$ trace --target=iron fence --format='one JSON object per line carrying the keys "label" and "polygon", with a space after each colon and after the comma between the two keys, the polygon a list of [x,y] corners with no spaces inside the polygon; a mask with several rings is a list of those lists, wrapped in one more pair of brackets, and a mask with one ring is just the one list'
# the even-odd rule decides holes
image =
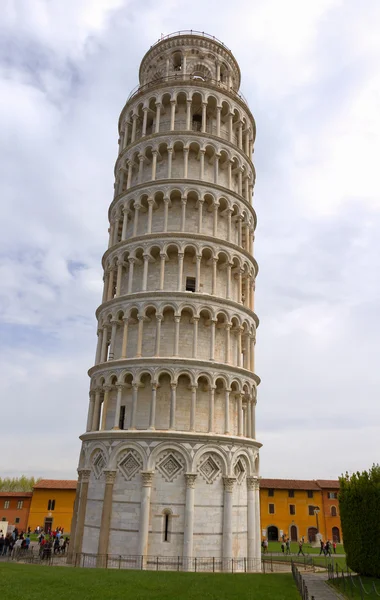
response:
{"label": "iron fence", "polygon": [[343,592],[347,597],[360,598],[361,600],[379,598],[380,596],[380,589],[378,589],[374,581],[367,584],[363,583],[361,576],[351,572],[348,567],[345,571],[337,565],[336,566],[330,565],[328,569],[328,579],[339,591]]}
{"label": "iron fence", "polygon": [[307,586],[305,582],[294,561],[292,561],[292,575],[302,600],[315,600],[313,596],[309,596],[309,594]]}

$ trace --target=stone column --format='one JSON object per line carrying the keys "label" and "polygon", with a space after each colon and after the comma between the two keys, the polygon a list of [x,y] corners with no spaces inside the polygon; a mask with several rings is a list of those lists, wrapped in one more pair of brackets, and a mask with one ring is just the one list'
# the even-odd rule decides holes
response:
{"label": "stone column", "polygon": [[200,152],[200,179],[201,181],[204,180],[204,166],[205,150],[201,149]]}
{"label": "stone column", "polygon": [[171,179],[172,175],[172,162],[173,152],[173,148],[168,147],[167,149],[168,155],[168,171],[167,178],[170,179]]}
{"label": "stone column", "polygon": [[90,397],[88,415],[86,430],[86,432],[91,431],[92,427],[94,413],[95,401],[95,393],[94,391],[90,391]]}
{"label": "stone column", "polygon": [[155,129],[155,133],[159,133],[160,125],[160,117],[161,105],[160,103],[156,103],[156,118]]}
{"label": "stone column", "polygon": [[136,429],[137,406],[138,398],[138,383],[137,385],[136,383],[132,385],[132,405],[131,420],[131,424],[130,429]]}
{"label": "stone column", "polygon": [[204,200],[199,200],[198,203],[198,232],[199,234],[202,233],[202,216]]}
{"label": "stone column", "polygon": [[155,427],[156,404],[157,387],[157,383],[152,383],[152,393],[150,410],[149,429],[154,431]]}
{"label": "stone column", "polygon": [[102,341],[103,332],[101,328],[100,327],[97,331],[97,335],[98,337],[96,353],[95,360],[95,365],[99,364],[101,355]]}
{"label": "stone column", "polygon": [[91,472],[91,470],[87,469],[80,469],[78,471],[80,478],[80,492],[79,505],[77,517],[75,536],[74,543],[74,563],[76,563],[77,557],[82,551],[83,536],[84,532],[86,510],[87,504],[88,489]]}
{"label": "stone column", "polygon": [[232,189],[232,162],[230,161],[228,161],[228,187],[231,191]]}
{"label": "stone column", "polygon": [[255,412],[257,401],[254,397],[252,404],[251,415],[251,437],[256,440],[255,418]]}
{"label": "stone column", "polygon": [[121,239],[122,241],[126,240],[127,236],[126,234],[127,232],[128,219],[129,211],[125,206],[123,209],[123,216],[122,235]]}
{"label": "stone column", "polygon": [[172,132],[175,128],[175,116],[176,100],[172,100],[170,101],[171,107],[170,125],[170,129]]}
{"label": "stone column", "polygon": [[250,438],[252,437],[251,428],[252,430],[252,404],[251,399],[248,398],[247,401],[247,429],[246,436]]}
{"label": "stone column", "polygon": [[192,100],[187,99],[186,114],[186,130],[190,130],[191,128],[191,110]]}
{"label": "stone column", "polygon": [[[154,472],[141,472],[141,478],[142,482],[141,493],[140,516],[139,538],[138,549],[138,555],[145,557],[148,553],[148,543],[149,525],[150,505],[151,489]],[[141,568],[144,568],[144,558],[142,558]]]}
{"label": "stone column", "polygon": [[182,211],[181,216],[181,232],[185,232],[186,220],[186,209],[187,199],[186,197],[182,197],[181,200]]}
{"label": "stone column", "polygon": [[118,260],[117,267],[117,273],[116,292],[116,297],[119,297],[121,294],[122,274],[124,263],[122,260]]}
{"label": "stone column", "polygon": [[168,197],[164,197],[164,228],[163,230],[165,234],[167,232],[168,222],[168,211],[170,200],[170,198]]}
{"label": "stone column", "polygon": [[75,542],[77,523],[79,503],[80,498],[81,486],[81,470],[78,469],[78,479],[76,493],[73,510],[73,513],[70,530],[70,542],[67,554],[67,564],[72,564],[72,561],[74,552]]}
{"label": "stone column", "polygon": [[254,371],[254,352],[255,338],[253,335],[250,339],[251,348],[250,359],[250,369],[253,373]]}
{"label": "stone column", "polygon": [[215,202],[213,206],[213,236],[216,237],[217,237],[218,227],[218,211],[219,203],[217,202]]}
{"label": "stone column", "polygon": [[201,264],[201,260],[202,256],[201,255],[197,255],[196,258],[196,292],[199,293],[200,291],[200,274],[201,268],[200,270]]}
{"label": "stone column", "polygon": [[142,132],[142,136],[146,136],[147,120],[148,111],[148,107],[143,107],[143,119]]}
{"label": "stone column", "polygon": [[147,289],[148,270],[149,264],[149,254],[144,254],[143,257],[144,264],[143,265],[143,270],[142,287],[142,291],[146,291]]}
{"label": "stone column", "polygon": [[93,431],[97,431],[99,430],[100,418],[101,398],[100,400],[100,389],[95,390],[95,401],[93,417],[92,426],[91,430]]}
{"label": "stone column", "polygon": [[232,542],[232,521],[233,503],[232,501],[234,484],[237,478],[231,477],[227,477],[223,477],[224,489],[224,498],[223,521],[223,529],[222,552],[223,558],[230,559],[233,557]]}
{"label": "stone column", "polygon": [[136,260],[135,258],[131,257],[132,258],[128,258],[129,265],[128,282],[128,294],[130,294],[132,293],[133,285],[133,280],[134,264]]}
{"label": "stone column", "polygon": [[122,397],[122,393],[124,386],[123,384],[119,384],[115,387],[117,387],[117,397],[115,411],[114,424],[113,429],[116,430],[120,429],[119,424],[120,417],[120,413]]}
{"label": "stone column", "polygon": [[175,323],[174,350],[174,356],[178,356],[179,354],[179,344],[180,324],[180,316],[174,316]]}
{"label": "stone column", "polygon": [[256,477],[247,476],[247,555],[248,561],[247,570],[252,572],[259,570],[260,563],[257,559],[262,557],[256,557],[256,536],[257,534],[255,506],[255,495]]}
{"label": "stone column", "polygon": [[204,132],[206,132],[206,114],[207,104],[206,102],[202,102],[202,127],[201,131]]}
{"label": "stone column", "polygon": [[113,360],[114,358],[114,352],[116,336],[117,327],[119,323],[118,322],[118,321],[113,320],[115,321],[111,321],[112,328],[111,331],[111,337],[109,353],[109,360]]}
{"label": "stone column", "polygon": [[103,503],[99,539],[98,548],[97,567],[107,567],[107,557],[109,542],[110,529],[112,510],[112,500],[114,483],[116,476],[116,471],[108,470],[103,471],[105,478],[105,489]]}
{"label": "stone column", "polygon": [[155,351],[155,355],[156,357],[160,355],[160,347],[161,329],[161,325],[163,317],[163,315],[161,314],[156,314],[156,330]]}
{"label": "stone column", "polygon": [[261,546],[260,523],[260,482],[259,477],[255,477],[254,490],[254,495],[255,499],[254,503],[255,515],[255,555],[259,566],[257,570],[261,570]]}
{"label": "stone column", "polygon": [[183,567],[185,571],[192,569],[191,559],[193,555],[193,541],[194,519],[194,506],[195,482],[198,474],[192,473],[185,473],[186,489],[185,512],[184,537],[183,544],[183,555],[184,563]]}
{"label": "stone column", "polygon": [[178,291],[182,291],[182,283],[183,271],[183,267],[184,253],[178,253]]}
{"label": "stone column", "polygon": [[215,387],[212,386],[210,389],[209,408],[209,417],[208,428],[208,432],[212,433],[214,430],[214,417],[215,397]]}
{"label": "stone column", "polygon": [[215,332],[216,320],[211,320],[211,331],[210,350],[210,361],[214,361],[215,359]]}
{"label": "stone column", "polygon": [[138,318],[139,323],[138,324],[137,348],[136,357],[141,357],[142,355],[142,350],[143,332],[144,316],[139,315]]}
{"label": "stone column", "polygon": [[238,145],[239,149],[243,150],[243,125],[242,121],[239,121],[238,126]]}
{"label": "stone column", "polygon": [[216,133],[217,137],[220,137],[221,131],[221,112],[222,108],[221,106],[217,106],[216,123]]}
{"label": "stone column", "polygon": [[107,268],[104,273],[103,279],[104,285],[103,290],[102,303],[106,302],[107,300],[108,287],[109,275]]}
{"label": "stone column", "polygon": [[100,361],[101,363],[106,362],[107,358],[107,351],[108,333],[108,329],[107,325],[104,325],[103,328],[102,342],[101,355]]}
{"label": "stone column", "polygon": [[127,185],[127,189],[130,189],[132,180],[133,168],[133,162],[134,161],[130,160],[128,162],[128,166]]}
{"label": "stone column", "polygon": [[230,406],[229,402],[231,389],[227,388],[225,391],[225,435],[230,435]]}
{"label": "stone column", "polygon": [[111,390],[111,386],[105,386],[104,389],[104,394],[103,407],[101,425],[101,430],[105,430],[106,429],[106,425],[107,413],[109,401],[109,395]]}
{"label": "stone column", "polygon": [[127,350],[128,334],[129,318],[124,318],[123,320],[124,324],[123,329],[123,337],[122,341],[121,358],[123,359],[127,358]]}
{"label": "stone column", "polygon": [[114,269],[112,266],[109,271],[110,273],[109,278],[109,282],[107,296],[107,301],[112,299],[113,297],[114,276]]}
{"label": "stone column", "polygon": [[219,160],[221,155],[219,154],[215,154],[214,163],[214,182],[217,186],[219,182]]}
{"label": "stone column", "polygon": [[137,235],[138,226],[139,212],[140,208],[141,210],[141,205],[135,203],[134,208],[134,214],[133,233],[133,237],[136,237]]}
{"label": "stone column", "polygon": [[217,271],[217,265],[218,259],[217,257],[213,257],[212,261],[213,261],[212,281],[212,292],[211,290],[212,295],[216,295],[216,291]]}
{"label": "stone column", "polygon": [[226,340],[225,357],[225,361],[228,365],[230,362],[230,333],[232,324],[231,323],[227,323],[225,327],[226,329]]}
{"label": "stone column", "polygon": [[233,113],[229,113],[228,118],[228,132],[229,142],[233,143]]}
{"label": "stone column", "polygon": [[141,154],[138,155],[139,162],[138,181],[139,184],[141,184],[143,180],[143,170],[144,166],[145,156]]}
{"label": "stone column", "polygon": [[164,289],[164,282],[165,270],[166,254],[164,253],[160,253],[160,285],[159,287],[160,291]]}
{"label": "stone column", "polygon": [[188,162],[189,152],[189,148],[184,147],[183,149],[184,161],[184,171],[183,178],[186,179],[188,178]]}
{"label": "stone column", "polygon": [[156,177],[157,157],[157,153],[158,154],[157,150],[152,150],[152,169],[151,180],[154,181],[155,181]]}
{"label": "stone column", "polygon": [[242,395],[240,392],[238,395],[238,436],[242,436],[243,434],[243,416],[242,399]]}
{"label": "stone column", "polygon": [[132,128],[131,139],[131,143],[133,143],[134,142],[136,138],[136,134],[137,120],[138,116],[137,114],[133,114],[132,117]]}
{"label": "stone column", "polygon": [[197,358],[197,354],[198,336],[198,327],[199,317],[193,317],[193,323],[194,327],[193,332],[193,358]]}
{"label": "stone column", "polygon": [[130,122],[126,121],[125,124],[125,128],[123,142],[123,150],[126,148],[128,139],[129,132]]}
{"label": "stone column", "polygon": [[152,231],[152,226],[153,208],[155,203],[154,198],[149,198],[148,201],[148,215],[147,232],[149,235]]}
{"label": "stone column", "polygon": [[197,386],[192,384],[191,389],[191,393],[192,391],[191,398],[190,421],[190,431],[195,431],[196,408],[197,390]]}
{"label": "stone column", "polygon": [[231,277],[232,263],[228,263],[227,266],[227,299],[231,299]]}
{"label": "stone column", "polygon": [[170,420],[169,429],[175,429],[176,423],[176,392],[177,384],[175,383],[171,383],[171,392],[170,413]]}

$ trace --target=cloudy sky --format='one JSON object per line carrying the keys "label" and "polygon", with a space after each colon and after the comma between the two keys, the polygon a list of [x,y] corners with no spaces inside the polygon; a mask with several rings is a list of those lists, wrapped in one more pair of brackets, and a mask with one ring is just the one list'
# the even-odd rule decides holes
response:
{"label": "cloudy sky", "polygon": [[239,4],[220,0],[144,0],[2,0],[0,28],[0,224],[0,351],[1,393],[0,476],[26,474],[47,477],[75,477],[80,444],[78,437],[84,430],[88,404],[88,369],[94,361],[96,334],[94,312],[102,297],[100,260],[107,243],[107,210],[113,194],[113,168],[117,150],[117,119],[130,90],[137,84],[138,65],[144,53],[160,35],[181,29],[195,29],[215,35],[233,50],[242,70],[242,88],[257,122],[255,207],[258,217],[255,253],[260,266],[255,306],[261,321],[257,339],[257,372],[262,378],[257,412],[258,438],[262,443],[261,474],[267,477],[334,478],[347,470],[365,469],[379,459],[380,419],[380,179],[380,3],[376,0],[287,0],[240,0]]}

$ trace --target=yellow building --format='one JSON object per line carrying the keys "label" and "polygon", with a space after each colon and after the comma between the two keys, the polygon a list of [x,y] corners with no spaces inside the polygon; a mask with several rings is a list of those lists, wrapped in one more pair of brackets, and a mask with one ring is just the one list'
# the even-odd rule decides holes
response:
{"label": "yellow building", "polygon": [[324,516],[325,510],[323,504],[323,491],[316,481],[302,480],[260,479],[261,521],[261,531],[262,539],[266,538],[270,541],[281,540],[283,535],[289,537],[292,541],[296,541],[304,537],[305,541],[315,542],[317,532],[321,533],[323,540],[332,539],[332,532],[326,529],[326,520]]}
{"label": "yellow building", "polygon": [[28,525],[33,532],[39,525],[46,531],[55,529],[61,526],[66,534],[70,532],[71,523],[76,492],[77,480],[47,480],[45,479],[38,482],[33,489],[33,493],[29,515]]}

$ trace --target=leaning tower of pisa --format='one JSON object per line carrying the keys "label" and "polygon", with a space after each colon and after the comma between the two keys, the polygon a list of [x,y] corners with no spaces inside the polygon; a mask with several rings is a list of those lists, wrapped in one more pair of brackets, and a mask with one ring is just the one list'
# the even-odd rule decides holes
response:
{"label": "leaning tower of pisa", "polygon": [[252,252],[257,217],[251,203],[256,174],[252,161],[256,122],[239,90],[240,68],[230,50],[218,40],[203,33],[179,32],[160,39],[143,57],[139,72],[139,85],[130,95],[119,118],[119,148],[115,168],[115,191],[109,210],[109,245],[103,257],[104,293],[96,314],[98,339],[94,366],[88,371],[91,379],[87,429],[83,436],[79,467],[79,481],[72,530],[71,552],[77,557],[85,553],[98,555],[98,562],[106,555],[136,556],[148,566],[150,557],[177,557],[183,569],[193,569],[195,558],[246,559],[251,570],[259,570],[260,534],[258,468],[260,443],[256,440],[255,415],[257,386],[260,381],[254,370],[254,354],[258,319],[254,311],[255,280],[258,268]]}

